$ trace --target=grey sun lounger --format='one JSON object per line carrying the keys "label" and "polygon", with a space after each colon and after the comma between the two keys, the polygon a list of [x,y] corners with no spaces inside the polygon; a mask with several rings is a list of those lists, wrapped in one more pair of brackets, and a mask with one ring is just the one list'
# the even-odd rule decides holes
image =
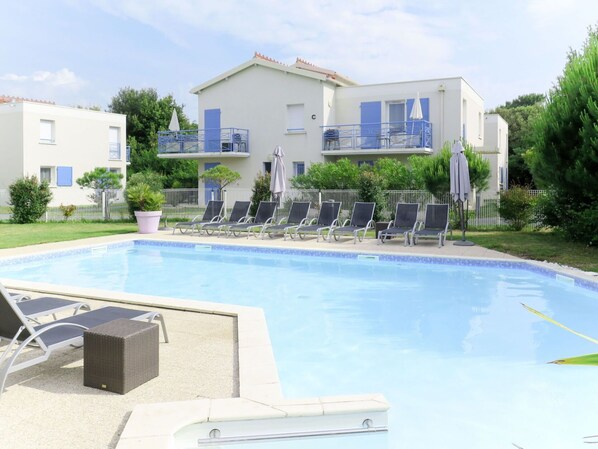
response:
{"label": "grey sun lounger", "polygon": [[52,315],[55,320],[57,319],[56,313],[73,310],[73,315],[77,314],[80,310],[90,310],[90,306],[86,302],[77,301],[54,297],[43,297],[32,299],[25,295],[15,295],[8,292],[4,286],[0,282],[0,298],[4,300],[9,300],[15,303],[25,317],[39,324],[38,319],[42,317]]}
{"label": "grey sun lounger", "polygon": [[[71,346],[79,347],[83,345],[83,334],[85,330],[117,319],[147,320],[149,322],[155,319],[160,321],[165,342],[169,341],[163,317],[160,313],[112,306],[102,308],[39,325],[33,325],[18,307],[16,302],[0,297],[0,338],[10,341],[4,348],[4,352],[0,356],[0,396],[4,390],[5,383],[9,374],[47,361],[54,351]],[[19,356],[25,348],[32,344],[36,346],[30,350],[41,352],[39,355],[25,359],[16,363]]]}
{"label": "grey sun lounger", "polygon": [[387,228],[379,232],[378,237],[378,243],[383,243],[387,240],[395,237],[404,236],[404,246],[407,246],[410,242],[411,235],[415,232],[418,221],[419,203],[397,203],[394,220],[390,222]]}
{"label": "grey sun lounger", "polygon": [[311,204],[310,202],[300,202],[294,201],[291,206],[288,217],[281,219],[279,223],[264,227],[264,233],[268,234],[272,239],[274,235],[283,234],[283,236],[285,241],[288,235],[294,235],[294,233],[299,226],[306,224]]}
{"label": "grey sun lounger", "polygon": [[312,220],[308,224],[299,226],[295,231],[295,235],[291,237],[293,238],[298,236],[302,239],[309,235],[315,234],[318,242],[325,231],[329,231],[333,227],[337,226],[341,206],[341,202],[328,201],[326,202],[322,202],[318,216],[318,217]]}
{"label": "grey sun lounger", "polygon": [[217,223],[211,223],[203,225],[202,230],[206,232],[207,235],[211,235],[218,230],[218,235],[229,227],[236,224],[243,223],[249,218],[248,215],[251,202],[249,201],[236,201],[234,205],[228,220],[224,220]]}
{"label": "grey sun lounger", "polygon": [[232,235],[237,236],[244,232],[247,233],[247,239],[251,234],[255,235],[259,231],[258,237],[263,237],[264,228],[272,223],[277,206],[277,202],[273,201],[260,201],[255,217],[247,219],[244,223],[233,225],[228,227],[227,232],[228,236]]}
{"label": "grey sun lounger", "polygon": [[[351,216],[341,227],[331,228],[328,234],[328,241],[331,241],[333,236],[335,240],[339,240],[342,235],[352,235],[355,243],[364,239],[365,235],[369,229],[374,228],[375,224],[373,217],[376,203],[371,202],[355,202]],[[359,235],[361,232],[361,238]]]}
{"label": "grey sun lounger", "polygon": [[421,226],[413,232],[411,240],[411,246],[416,245],[419,238],[431,238],[438,239],[438,247],[443,246],[446,238],[446,234],[448,230],[449,222],[449,204],[428,204],[426,207],[425,217],[423,227]]}
{"label": "grey sun lounger", "polygon": [[191,221],[185,222],[177,222],[173,228],[173,235],[178,228],[182,234],[189,232],[193,233],[195,231],[201,232],[203,226],[209,223],[217,223],[223,220],[222,212],[224,205],[224,201],[218,200],[210,200],[206,206],[203,216],[196,215]]}

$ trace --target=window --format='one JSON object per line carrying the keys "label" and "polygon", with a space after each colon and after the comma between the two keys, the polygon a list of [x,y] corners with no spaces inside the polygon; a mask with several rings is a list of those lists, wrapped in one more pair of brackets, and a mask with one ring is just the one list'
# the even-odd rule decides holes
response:
{"label": "window", "polygon": [[293,175],[296,176],[301,175],[305,173],[305,163],[303,162],[293,162]]}
{"label": "window", "polygon": [[264,162],[264,173],[271,173],[272,163],[270,162]]}
{"label": "window", "polygon": [[364,165],[374,166],[374,161],[372,160],[361,160],[357,162],[357,164],[360,168],[363,164]]}
{"label": "window", "polygon": [[120,168],[108,167],[107,168],[107,169],[110,173],[121,174],[121,170]]}
{"label": "window", "polygon": [[55,122],[50,120],[40,120],[40,143],[55,143]]}
{"label": "window", "polygon": [[480,111],[478,114],[478,137],[481,138],[482,138],[483,124],[482,114]]}
{"label": "window", "polygon": [[120,139],[120,127],[109,127],[109,160],[121,160]]}
{"label": "window", "polygon": [[297,132],[304,131],[304,104],[296,104],[294,105],[287,105],[287,132]]}
{"label": "window", "polygon": [[52,174],[53,170],[52,167],[40,167],[40,182],[47,181],[51,186],[53,182],[53,178]]}
{"label": "window", "polygon": [[390,129],[396,132],[405,132],[406,110],[406,105],[404,101],[396,102],[388,103],[388,120],[390,125]]}
{"label": "window", "polygon": [[463,98],[462,103],[462,136],[463,141],[467,141],[467,124],[466,126],[467,120],[467,100]]}

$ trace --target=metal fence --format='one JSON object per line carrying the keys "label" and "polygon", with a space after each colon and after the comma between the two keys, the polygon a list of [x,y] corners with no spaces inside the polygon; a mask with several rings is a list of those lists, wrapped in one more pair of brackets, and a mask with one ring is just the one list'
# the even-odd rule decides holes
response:
{"label": "metal fence", "polygon": [[[333,200],[342,202],[341,219],[349,218],[353,205],[358,199],[358,192],[354,190],[288,190],[285,194],[277,213],[277,219],[287,217],[292,201],[311,201],[310,216],[317,216],[321,202]],[[181,219],[191,219],[204,213],[206,199],[203,192],[197,189],[163,189],[166,201],[163,207],[163,223],[168,226]],[[382,215],[382,220],[387,221],[391,219],[398,202],[413,203],[420,203],[419,220],[424,219],[426,205],[446,203],[451,205],[451,223],[455,229],[458,222],[456,205],[449,194],[439,199],[426,191],[416,190],[384,191],[386,202]],[[486,229],[508,225],[500,216],[499,211],[500,195],[482,192],[465,203],[467,214],[467,223],[469,228]],[[101,204],[93,204],[78,206],[69,220],[123,220],[129,218],[127,204],[120,199],[108,201],[104,210]],[[222,198],[225,202],[226,209],[229,213],[236,200],[250,200],[252,193],[250,189],[228,189],[223,192]],[[63,211],[58,207],[49,207],[42,221],[59,221],[66,220]],[[8,220],[10,216],[9,207],[1,207],[0,212],[0,219]],[[530,190],[530,194],[534,197],[544,194],[543,190]],[[540,226],[536,223],[531,223],[525,229],[534,229]]]}

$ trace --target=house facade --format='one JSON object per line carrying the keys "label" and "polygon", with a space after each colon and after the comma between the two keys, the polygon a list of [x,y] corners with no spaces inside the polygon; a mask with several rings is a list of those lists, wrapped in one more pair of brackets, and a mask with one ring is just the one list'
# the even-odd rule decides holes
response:
{"label": "house facade", "polygon": [[8,188],[14,181],[25,176],[34,175],[49,182],[53,196],[50,206],[90,204],[88,189],[81,189],[75,180],[96,167],[105,167],[111,171],[126,175],[127,160],[126,137],[126,116],[124,115],[55,105],[47,102],[33,101],[9,97],[0,97],[0,141],[2,145],[0,152],[0,204],[5,205],[9,202]]}
{"label": "house facade", "polygon": [[[348,158],[358,164],[372,164],[381,157],[394,157],[405,163],[412,154],[431,155],[439,151],[444,143],[462,139],[480,150],[485,148],[485,134],[498,121],[485,121],[483,98],[461,77],[415,81],[361,85],[335,72],[315,66],[298,58],[294,65],[286,65],[256,53],[252,59],[192,89],[198,97],[199,113],[199,131],[159,132],[159,157],[198,159],[200,173],[221,163],[240,173],[242,177],[238,187],[251,189],[256,173],[270,170],[273,149],[280,144],[284,150],[288,178],[302,173],[314,163]],[[200,183],[206,200],[215,186]],[[496,170],[503,169],[503,161],[496,158]]]}
{"label": "house facade", "polygon": [[485,135],[483,148],[479,150],[490,163],[491,176],[489,182],[489,190],[497,192],[508,189],[508,124],[499,114],[485,114]]}

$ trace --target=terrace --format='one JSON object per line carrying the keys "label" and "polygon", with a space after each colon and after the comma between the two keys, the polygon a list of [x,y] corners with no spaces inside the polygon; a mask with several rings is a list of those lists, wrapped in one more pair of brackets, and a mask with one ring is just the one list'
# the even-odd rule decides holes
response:
{"label": "terrace", "polygon": [[191,159],[213,157],[217,152],[219,157],[239,157],[243,158],[249,156],[249,130],[238,128],[216,128],[212,129],[207,129],[172,131],[158,131],[158,153],[160,157],[166,158],[170,157]]}
{"label": "terrace", "polygon": [[421,120],[410,120],[412,121],[357,124],[342,124],[322,126],[322,155],[336,156],[341,155],[371,154],[372,152],[379,152],[385,154],[426,154],[432,152],[432,125],[429,121]]}

